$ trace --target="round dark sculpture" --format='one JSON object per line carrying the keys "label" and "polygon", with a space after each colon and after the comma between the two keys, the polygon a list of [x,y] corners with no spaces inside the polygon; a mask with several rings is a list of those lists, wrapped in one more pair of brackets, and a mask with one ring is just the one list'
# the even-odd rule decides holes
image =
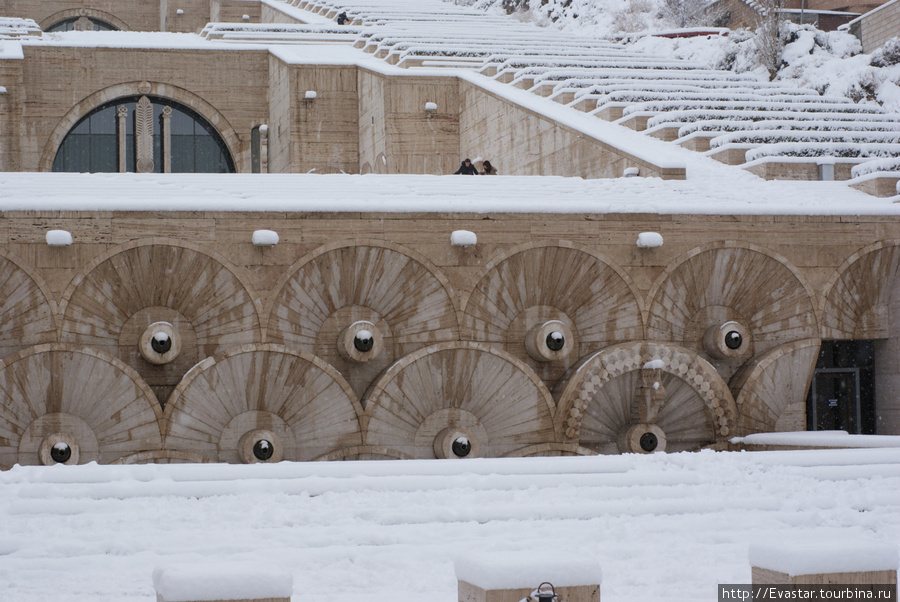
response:
{"label": "round dark sculpture", "polygon": [[59,463],[66,463],[71,457],[72,451],[69,445],[63,442],[58,442],[50,450],[50,455],[53,461]]}
{"label": "round dark sculpture", "polygon": [[172,339],[167,335],[165,335],[165,338],[157,338],[156,336],[152,337],[150,343],[153,350],[157,353],[161,355],[167,353],[171,349],[172,345]]}
{"label": "round dark sculpture", "polygon": [[455,455],[460,458],[466,457],[471,451],[472,447],[471,442],[467,438],[463,437],[458,437],[452,444],[452,450]]}
{"label": "round dark sculpture", "polygon": [[361,332],[356,335],[353,342],[355,349],[362,353],[366,353],[371,351],[374,345],[374,338],[368,333],[364,334]]}
{"label": "round dark sculpture", "polygon": [[743,342],[742,337],[740,333],[734,330],[728,332],[725,336],[724,340],[725,344],[728,348],[732,350],[736,350],[740,348]]}
{"label": "round dark sculpture", "polygon": [[263,462],[267,461],[272,458],[274,451],[274,446],[268,440],[262,439],[253,444],[253,453],[255,458],[260,461]]}
{"label": "round dark sculpture", "polygon": [[647,452],[651,452],[655,450],[658,446],[658,439],[656,435],[651,432],[647,432],[642,435],[640,439],[640,446],[643,451]]}
{"label": "round dark sculpture", "polygon": [[546,340],[546,344],[548,348],[552,351],[559,351],[564,347],[565,343],[565,338],[563,334],[558,331],[554,331],[547,335]]}

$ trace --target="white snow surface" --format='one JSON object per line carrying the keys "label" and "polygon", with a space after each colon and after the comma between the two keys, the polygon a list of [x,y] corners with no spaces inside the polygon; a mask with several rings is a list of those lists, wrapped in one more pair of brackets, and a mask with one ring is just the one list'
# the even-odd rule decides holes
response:
{"label": "white snow surface", "polygon": [[254,230],[250,241],[257,246],[273,246],[279,243],[279,236],[276,231],[266,229]]}
{"label": "white snow surface", "polygon": [[576,556],[603,567],[602,598],[605,602],[630,602],[715,600],[717,583],[750,583],[749,547],[808,541],[865,541],[897,550],[900,534],[900,448],[774,452],[716,452],[582,457],[223,465],[219,464],[19,467],[0,473],[0,601],[154,602],[153,568],[201,563],[269,563],[292,573],[295,601],[313,597],[324,602],[360,602],[383,599],[405,602],[452,602],[456,600],[455,562],[478,555],[502,559],[515,552],[530,566],[551,555]]}
{"label": "white snow surface", "polygon": [[456,230],[451,233],[451,246],[472,246],[477,244],[477,236],[474,232],[466,230]]}
{"label": "white snow surface", "polygon": [[536,588],[543,582],[548,582],[557,587],[568,586],[601,585],[602,581],[602,569],[597,558],[580,554],[575,550],[562,553],[557,549],[544,554],[539,550],[524,550],[492,554],[474,553],[465,555],[455,561],[455,574],[457,578],[486,590],[493,589]]}
{"label": "white snow surface", "polygon": [[880,435],[851,435],[845,431],[796,431],[790,432],[757,433],[741,437],[731,438],[732,443],[741,443],[749,445],[765,445],[807,447],[865,448],[888,447],[900,447],[900,436]]}
{"label": "white snow surface", "polygon": [[46,241],[49,246],[67,246],[73,244],[73,238],[71,233],[65,230],[54,229],[47,232],[45,237]]}
{"label": "white snow surface", "polygon": [[276,558],[271,562],[256,561],[226,562],[215,560],[200,562],[179,563],[171,566],[159,566],[153,570],[153,581],[156,592],[168,602],[185,602],[290,597],[293,592],[293,575],[291,571],[279,565]]}
{"label": "white snow surface", "polygon": [[828,573],[843,573],[892,570],[896,571],[900,562],[896,542],[887,543],[883,542],[829,537],[820,538],[813,536],[802,542],[783,542],[776,545],[770,544],[752,544],[749,550],[749,561],[752,566],[785,573],[792,576]]}
{"label": "white snow surface", "polygon": [[[848,187],[845,182],[769,181],[687,150],[681,149],[688,161],[688,180],[677,181],[643,177],[587,180],[571,177],[503,176],[492,178],[416,175],[216,174],[97,174],[0,172],[0,211],[24,210],[236,211],[377,212],[566,213],[615,213],[805,215],[900,215],[900,206],[887,199],[874,197]],[[650,138],[646,141],[667,144]]]}

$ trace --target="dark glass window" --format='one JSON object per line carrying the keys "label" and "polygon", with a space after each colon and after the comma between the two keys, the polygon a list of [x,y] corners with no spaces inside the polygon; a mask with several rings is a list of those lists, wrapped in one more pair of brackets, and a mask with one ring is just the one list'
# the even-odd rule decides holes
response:
{"label": "dark glass window", "polygon": [[[58,22],[45,30],[47,32],[63,32],[76,30],[75,23],[82,17],[73,17]],[[91,23],[92,31],[117,31],[116,27],[102,20],[91,17],[86,17]]]}
{"label": "dark glass window", "polygon": [[[222,139],[213,127],[201,117],[186,107],[169,100],[150,97],[153,110],[153,149],[154,171],[160,173],[164,171],[164,159],[168,152],[172,173],[234,173],[234,163]],[[84,118],[69,132],[60,147],[53,164],[52,171],[75,172],[118,172],[118,106],[124,106],[127,110],[125,125],[125,156],[126,172],[136,172],[136,147],[135,111],[139,97],[129,97],[114,101],[100,107]],[[166,106],[171,108],[169,149],[165,149],[163,112]]]}

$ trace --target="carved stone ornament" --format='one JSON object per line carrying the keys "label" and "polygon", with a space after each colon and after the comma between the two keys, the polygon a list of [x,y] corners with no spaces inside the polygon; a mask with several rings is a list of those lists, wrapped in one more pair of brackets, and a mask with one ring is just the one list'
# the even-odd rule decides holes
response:
{"label": "carved stone ornament", "polygon": [[151,89],[151,84],[145,80],[140,83],[137,88],[139,93],[145,95],[150,93]]}
{"label": "carved stone ornament", "polygon": [[154,172],[153,153],[153,108],[148,96],[142,96],[137,103],[135,112],[137,173],[150,173]]}

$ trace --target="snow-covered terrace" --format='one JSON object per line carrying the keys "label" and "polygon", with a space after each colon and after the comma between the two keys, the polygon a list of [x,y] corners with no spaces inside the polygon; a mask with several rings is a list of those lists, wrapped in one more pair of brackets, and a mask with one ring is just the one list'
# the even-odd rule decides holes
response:
{"label": "snow-covered terrace", "polygon": [[[725,132],[740,132],[743,124],[762,120],[771,121],[770,113],[786,116],[781,121],[798,120],[778,134],[778,144],[771,144],[771,139],[752,132],[742,139],[745,145],[768,144],[753,157],[780,155],[801,157],[833,152],[840,156],[897,156],[890,132],[900,132],[900,116],[881,112],[876,106],[857,105],[844,98],[821,97],[814,90],[796,89],[726,72],[712,72],[683,60],[639,54],[614,43],[575,39],[547,30],[536,30],[518,23],[508,23],[498,32],[496,18],[456,6],[397,3],[388,8],[376,2],[293,2],[284,3],[328,16],[346,11],[358,24],[379,22],[379,26],[365,27],[357,46],[403,68],[434,67],[470,68],[497,81],[524,88],[578,110],[643,131],[664,122],[653,118],[662,114],[674,114],[663,121],[674,127],[692,121],[692,111],[720,112]],[[824,131],[823,122],[838,121],[831,136],[805,133],[803,113],[817,113],[816,131]],[[854,112],[852,128],[841,128],[841,113]],[[877,134],[870,136],[864,134],[867,121],[877,122]],[[842,146],[822,146],[822,139],[842,141]],[[733,123],[723,117],[729,113],[740,113]],[[408,20],[407,10],[416,12],[415,23]],[[421,20],[431,13],[433,26]]]}
{"label": "snow-covered terrace", "polygon": [[555,458],[387,461],[237,465],[183,465],[18,467],[0,474],[0,599],[18,602],[98,602],[150,602],[155,599],[152,578],[154,567],[266,563],[293,575],[293,600],[454,602],[457,598],[454,561],[483,557],[557,565],[559,558],[593,559],[602,569],[601,599],[605,602],[681,602],[717,599],[717,584],[750,583],[749,548],[800,542],[839,554],[848,568],[866,546],[895,550],[900,537],[900,451],[896,448],[745,453],[719,452]]}

